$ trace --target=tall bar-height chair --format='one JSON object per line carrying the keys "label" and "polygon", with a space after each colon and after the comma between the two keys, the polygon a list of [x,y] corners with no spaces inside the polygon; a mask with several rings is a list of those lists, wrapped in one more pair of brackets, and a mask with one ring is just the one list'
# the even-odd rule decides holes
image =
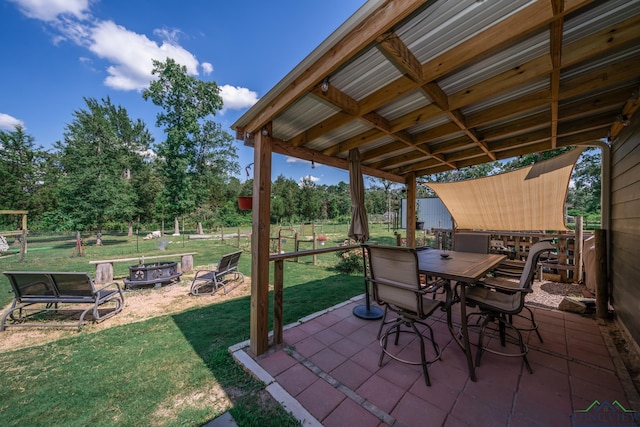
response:
{"label": "tall bar-height chair", "polygon": [[[430,385],[428,370],[428,365],[441,358],[441,351],[434,338],[433,329],[424,321],[443,305],[443,301],[430,298],[431,288],[422,286],[418,266],[418,260],[415,249],[391,246],[365,245],[369,261],[369,275],[367,279],[371,284],[374,298],[379,305],[384,306],[384,313],[378,334],[382,351],[380,355],[379,366],[382,364],[385,354],[399,362],[422,366],[426,386]],[[420,342],[420,361],[410,361],[399,357],[388,349],[389,336],[395,335],[394,340],[395,345],[399,344],[400,334],[416,334]],[[431,341],[435,356],[427,361],[425,349],[425,338]],[[417,328],[416,324],[423,325],[430,334],[425,337],[421,331]],[[390,320],[387,316],[394,316]]]}

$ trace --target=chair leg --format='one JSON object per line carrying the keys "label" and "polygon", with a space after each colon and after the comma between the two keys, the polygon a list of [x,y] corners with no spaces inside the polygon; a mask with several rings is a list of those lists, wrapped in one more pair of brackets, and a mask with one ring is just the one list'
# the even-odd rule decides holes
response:
{"label": "chair leg", "polygon": [[380,340],[383,327],[387,322],[386,319],[388,311],[388,305],[385,305],[383,316],[381,321],[379,329],[377,335],[377,340]]}
{"label": "chair leg", "polygon": [[528,307],[526,305],[522,308],[527,309],[530,315],[531,326],[531,330],[535,331],[537,335],[540,342],[541,343],[543,343],[543,340],[539,331],[538,326],[535,320],[533,311]]}
{"label": "chair leg", "polygon": [[488,315],[484,316],[484,319],[480,327],[479,337],[478,340],[476,358],[475,363],[476,367],[480,366],[480,362],[484,349],[483,343],[486,329],[487,325],[493,320],[493,316],[488,314]]}
{"label": "chair leg", "polygon": [[418,337],[420,341],[421,363],[426,385],[430,387],[430,380],[428,372],[428,367],[426,359],[424,344],[424,339],[422,335],[415,325],[415,323],[411,322],[411,326],[415,333]]}
{"label": "chair leg", "polygon": [[[382,366],[383,359],[385,354],[387,353],[387,349],[389,333],[390,333],[392,329],[397,328],[399,328],[399,324],[400,320],[398,319],[390,325],[386,330],[384,334],[380,340],[383,351],[381,353],[379,360],[379,367]],[[396,337],[400,334],[396,332]],[[396,344],[397,346],[397,341]]]}
{"label": "chair leg", "polygon": [[[431,386],[428,371],[428,365],[442,358],[439,347],[435,341],[433,330],[428,324],[418,321],[410,320],[399,317],[387,327],[384,333],[380,339],[380,344],[382,348],[378,366],[382,366],[385,354],[389,355],[389,357],[403,363],[422,366],[424,376],[426,385]],[[411,333],[417,335],[420,342],[420,349],[421,357],[420,362],[403,359],[395,355],[388,352],[387,349],[390,334],[396,334],[394,341],[397,346],[400,333]],[[423,324],[429,331],[429,338],[432,343],[436,357],[431,360],[427,360],[424,339],[426,339],[414,323]],[[412,329],[410,330],[401,330],[399,327],[403,325]]]}
{"label": "chair leg", "polygon": [[[475,364],[477,367],[480,366],[481,357],[485,351],[499,355],[513,357],[522,356],[526,369],[531,375],[533,372],[527,358],[528,348],[523,339],[522,334],[519,329],[512,324],[509,320],[509,316],[502,315],[498,315],[491,313],[485,313],[483,322],[480,328]],[[516,339],[520,352],[510,354],[496,351],[485,347],[483,344],[487,327],[493,321],[498,322],[498,330],[501,346],[506,346],[506,329],[508,328],[514,332],[516,336],[512,338]]]}

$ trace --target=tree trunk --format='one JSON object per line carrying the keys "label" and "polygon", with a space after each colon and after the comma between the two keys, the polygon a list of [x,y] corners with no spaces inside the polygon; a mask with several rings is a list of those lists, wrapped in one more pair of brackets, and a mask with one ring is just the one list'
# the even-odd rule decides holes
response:
{"label": "tree trunk", "polygon": [[133,225],[131,220],[129,220],[128,223],[128,237],[132,237],[133,235]]}
{"label": "tree trunk", "polygon": [[174,219],[174,231],[173,235],[175,236],[179,236],[180,235],[179,224],[179,220],[177,216]]}
{"label": "tree trunk", "polygon": [[97,229],[96,238],[96,246],[103,246],[102,235],[102,231],[101,233],[102,227],[101,225],[98,225]]}
{"label": "tree trunk", "polygon": [[198,221],[197,226],[196,234],[200,235],[204,234],[203,232],[202,223]]}

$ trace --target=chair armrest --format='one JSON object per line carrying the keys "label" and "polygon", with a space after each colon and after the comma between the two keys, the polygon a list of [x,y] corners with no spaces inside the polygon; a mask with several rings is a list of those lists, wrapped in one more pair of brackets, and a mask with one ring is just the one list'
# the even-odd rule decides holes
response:
{"label": "chair armrest", "polygon": [[121,292],[121,287],[119,282],[115,281],[111,281],[101,286],[102,287],[95,288],[95,293],[97,293],[111,286],[115,285],[119,292]]}
{"label": "chair armrest", "polygon": [[520,288],[517,283],[510,282],[506,281],[497,280],[489,277],[483,279],[475,284],[489,288],[492,288],[499,291],[507,293],[514,293],[518,292],[527,293],[531,293],[534,291],[529,288]]}

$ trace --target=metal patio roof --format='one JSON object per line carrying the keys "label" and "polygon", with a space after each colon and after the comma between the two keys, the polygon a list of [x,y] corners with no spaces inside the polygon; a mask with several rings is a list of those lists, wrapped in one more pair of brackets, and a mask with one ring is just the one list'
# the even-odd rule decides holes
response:
{"label": "metal patio roof", "polygon": [[637,110],[640,81],[640,0],[440,0],[422,1],[400,0],[370,0],[231,126],[239,139],[252,146],[254,135],[269,124],[274,152],[346,169],[349,149],[360,148],[364,174],[404,182],[408,174],[420,176],[530,153],[606,139],[612,142]]}

